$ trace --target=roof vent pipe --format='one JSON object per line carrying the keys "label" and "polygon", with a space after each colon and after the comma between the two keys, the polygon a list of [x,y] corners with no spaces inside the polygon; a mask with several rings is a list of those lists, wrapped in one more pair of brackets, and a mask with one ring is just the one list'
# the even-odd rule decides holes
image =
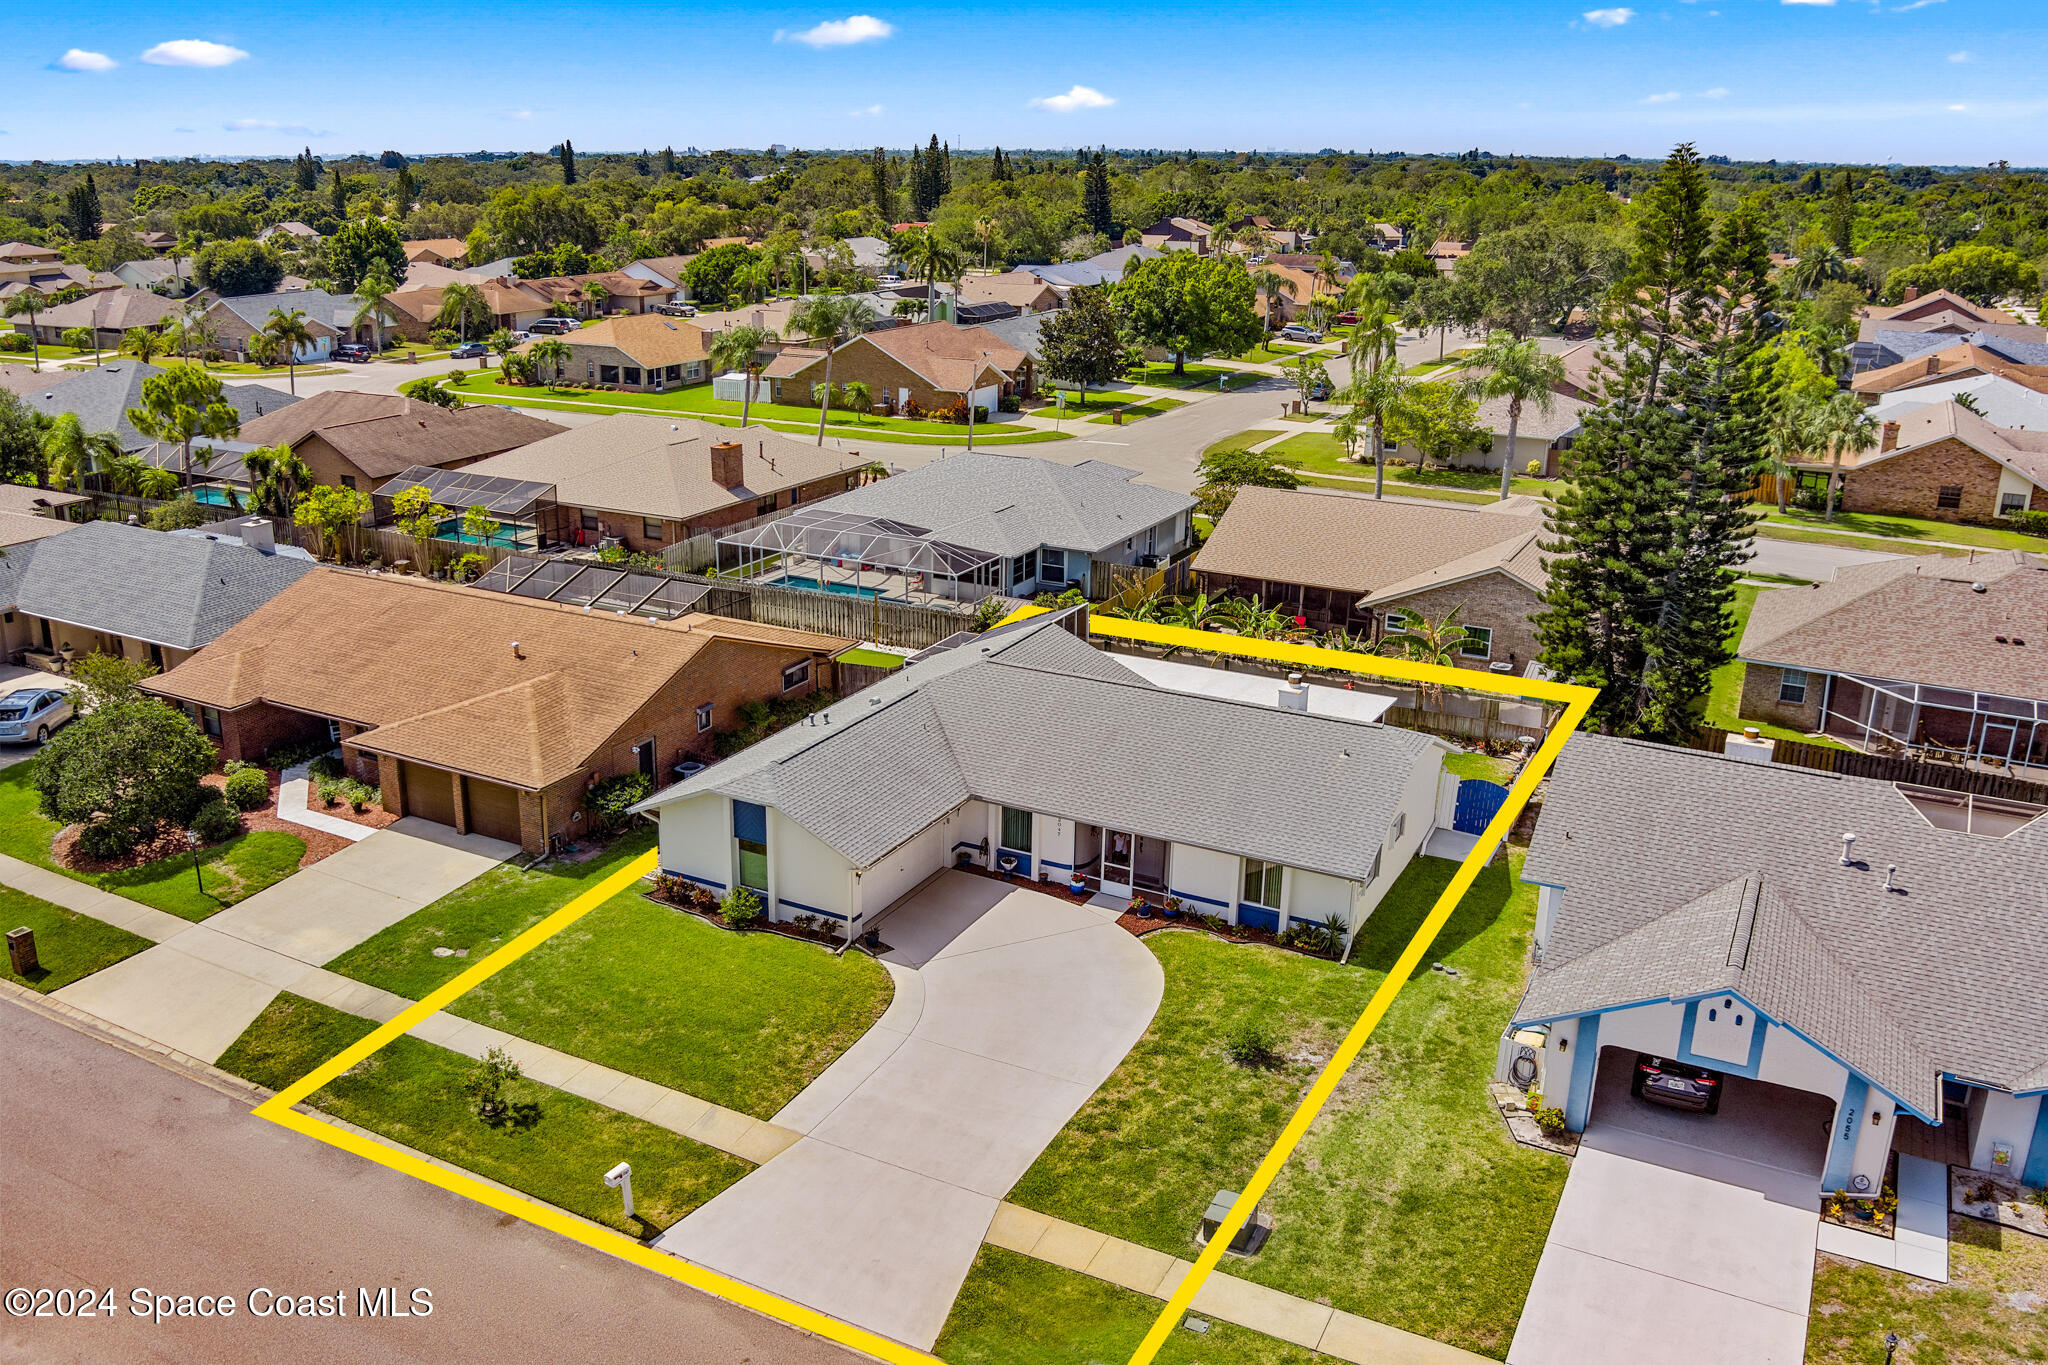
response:
{"label": "roof vent pipe", "polygon": [[1845,867],[1854,866],[1853,847],[1857,836],[1853,833],[1843,833],[1842,838],[1842,851],[1840,859],[1840,865]]}
{"label": "roof vent pipe", "polygon": [[511,649],[515,658],[524,658],[519,641],[511,641]]}
{"label": "roof vent pipe", "polygon": [[1898,868],[1896,864],[1888,865],[1886,878],[1882,889],[1888,892],[1895,890],[1895,879]]}
{"label": "roof vent pipe", "polygon": [[1987,592],[1987,588],[1985,584],[1981,582],[1973,582],[1971,585],[1972,592],[1981,594]]}

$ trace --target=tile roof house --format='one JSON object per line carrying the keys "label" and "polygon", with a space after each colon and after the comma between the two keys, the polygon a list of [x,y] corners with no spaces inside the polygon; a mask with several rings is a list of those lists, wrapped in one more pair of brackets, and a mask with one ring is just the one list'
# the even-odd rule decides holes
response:
{"label": "tile roof house", "polygon": [[[74,328],[92,328],[102,346],[117,350],[124,333],[133,327],[160,331],[166,323],[184,314],[185,304],[146,289],[122,288],[94,292],[65,304],[38,311],[33,331],[42,344],[59,344],[63,333]],[[30,330],[25,313],[15,320],[15,331],[24,332]]]}
{"label": "tile roof house", "polygon": [[1740,713],[1743,717],[1825,734],[1859,748],[1889,753],[1913,748],[1994,765],[2048,767],[2048,621],[2048,558],[1993,550],[1962,559],[1934,556],[1891,559],[1840,568],[1830,583],[1760,592],[1736,652],[1746,666]]}
{"label": "tile roof house", "polygon": [[[1845,461],[1841,495],[1844,510],[1987,523],[2021,510],[2048,510],[2048,430],[1998,426],[1954,400],[1898,411],[1880,424],[1878,444]],[[1802,466],[1825,480],[1830,466],[1818,461]]]}
{"label": "tile roof house", "polygon": [[540,851],[584,831],[583,795],[600,779],[638,771],[660,784],[682,758],[709,759],[714,732],[738,727],[737,708],[748,702],[803,695],[829,683],[830,657],[849,643],[832,637],[695,614],[661,623],[401,576],[314,569],[190,662],[149,680],[147,690],[195,710],[228,758],[254,759],[276,744],[336,733],[351,771],[381,786],[385,808]]}
{"label": "tile roof house", "polygon": [[459,238],[409,240],[403,245],[408,263],[426,262],[439,266],[459,269],[467,262],[468,250],[467,243]]}
{"label": "tile roof house", "polygon": [[1797,1104],[1800,1090],[1834,1105],[1833,1122],[1810,1136],[1820,1189],[1876,1197],[1893,1150],[2048,1183],[2048,1135],[2040,1097],[2048,1088],[2048,940],[2035,931],[2048,832],[2041,808],[1585,733],[1569,740],[1552,775],[1522,875],[1538,885],[1537,966],[1510,1027],[1531,1031],[1542,1093],[1577,1131],[1604,1105],[1623,1105],[1637,1053],[1717,1071],[1729,1098],[1740,1092],[1749,1111]]}
{"label": "tile roof house", "polygon": [[1397,628],[1403,609],[1438,621],[1455,608],[1471,638],[1457,662],[1472,668],[1504,667],[1517,671],[1537,654],[1532,618],[1549,583],[1541,543],[1547,529],[1540,505],[1525,497],[1477,507],[1396,503],[1312,491],[1246,488],[1239,491],[1192,563],[1195,576],[1210,595],[1238,594],[1293,612],[1319,627],[1359,631],[1378,641]]}
{"label": "tile roof house", "polygon": [[293,406],[244,424],[239,440],[258,445],[288,445],[308,465],[318,483],[371,491],[409,467],[457,468],[565,431],[565,427],[501,406],[475,404],[452,410],[398,395],[331,390],[307,397]]}
{"label": "tile roof house", "polygon": [[0,601],[8,613],[0,628],[0,657],[44,656],[81,657],[94,651],[145,660],[166,669],[199,651],[311,570],[310,562],[246,547],[178,536],[114,522],[92,521],[61,534],[12,547],[0,561]]}
{"label": "tile roof house", "polygon": [[924,880],[959,862],[1082,885],[1112,896],[1175,896],[1207,913],[1277,931],[1291,922],[1362,924],[1431,831],[1442,745],[1411,730],[1159,688],[1063,629],[1063,616],[1000,628],[919,660],[830,708],[813,724],[792,727],[654,796],[638,807],[659,819],[661,868],[711,888],[753,887],[774,919],[819,914],[860,933]]}
{"label": "tile roof house", "polygon": [[569,379],[629,391],[658,392],[711,379],[707,332],[692,321],[649,313],[608,318],[562,336],[525,342],[519,349],[527,355],[543,340],[560,340],[572,353],[563,373]]}
{"label": "tile roof house", "polygon": [[870,463],[857,452],[825,448],[759,427],[738,430],[689,419],[619,412],[471,465],[472,474],[551,484],[555,501],[583,529],[578,544],[616,537],[634,551],[660,553],[664,547],[718,528],[832,496],[854,486]]}
{"label": "tile roof house", "polygon": [[[124,358],[76,374],[55,378],[45,373],[46,386],[21,395],[32,408],[51,416],[66,412],[76,415],[89,432],[112,432],[126,451],[133,452],[154,443],[127,420],[128,409],[141,406],[144,380],[164,372],[163,368]],[[222,400],[237,410],[244,425],[303,401],[296,396],[262,385],[222,383]]]}
{"label": "tile roof house", "polygon": [[[913,401],[924,410],[949,407],[966,399],[994,414],[1003,395],[1028,396],[1035,391],[1036,362],[983,328],[936,321],[865,333],[841,343],[832,359],[832,380],[835,385],[858,380],[869,385],[876,399],[892,413],[906,408]],[[822,355],[785,375],[773,374],[768,380],[772,401],[812,405],[811,386],[824,380],[825,361]]]}

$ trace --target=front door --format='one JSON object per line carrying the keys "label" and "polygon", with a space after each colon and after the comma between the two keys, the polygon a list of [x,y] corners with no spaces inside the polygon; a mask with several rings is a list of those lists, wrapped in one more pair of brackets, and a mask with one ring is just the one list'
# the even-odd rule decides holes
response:
{"label": "front door", "polygon": [[1105,828],[1102,833],[1101,865],[1100,880],[1102,892],[1114,895],[1127,895],[1131,893],[1133,860],[1136,841],[1131,833]]}

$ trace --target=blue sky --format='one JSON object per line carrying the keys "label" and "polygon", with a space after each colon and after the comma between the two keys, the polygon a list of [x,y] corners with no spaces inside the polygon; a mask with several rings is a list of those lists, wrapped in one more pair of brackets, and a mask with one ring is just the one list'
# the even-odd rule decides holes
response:
{"label": "blue sky", "polygon": [[161,5],[109,0],[96,6],[17,6],[0,64],[0,160],[273,153],[543,149],[566,135],[585,151],[697,146],[903,147],[934,132],[957,145],[1342,149],[1656,156],[1681,139],[1733,157],[1955,164],[2048,164],[2048,6],[2041,0],[1527,0],[1510,3],[1091,4],[1030,0],[997,7],[835,0],[834,7],[588,0],[581,4],[478,3]]}

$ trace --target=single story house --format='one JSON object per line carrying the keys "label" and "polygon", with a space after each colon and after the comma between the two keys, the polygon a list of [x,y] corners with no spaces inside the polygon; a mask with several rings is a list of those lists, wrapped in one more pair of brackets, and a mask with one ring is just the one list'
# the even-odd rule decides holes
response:
{"label": "single story house", "polygon": [[40,488],[12,483],[0,483],[0,550],[64,533],[81,523],[73,518],[88,514],[94,500],[89,496],[51,488]]}
{"label": "single story house", "polygon": [[1369,230],[1368,235],[1373,246],[1380,251],[1393,252],[1402,249],[1406,243],[1406,232],[1397,225],[1385,222],[1375,222]]}
{"label": "single story house", "polygon": [[841,493],[811,511],[829,520],[886,524],[905,536],[939,545],[961,567],[956,585],[963,597],[986,595],[988,588],[1017,598],[1074,587],[1094,596],[1092,566],[1164,563],[1192,543],[1192,496],[1136,482],[1138,472],[1092,459],[1075,465],[1021,455],[979,451],[957,454]]}
{"label": "single story house", "polygon": [[15,263],[59,263],[62,258],[62,252],[50,247],[16,241],[0,244],[0,262]]}
{"label": "single story house", "polygon": [[929,878],[964,862],[1029,879],[1076,880],[1108,896],[1178,897],[1189,908],[1270,930],[1334,920],[1355,934],[1432,830],[1443,746],[1416,731],[1160,688],[1067,631],[1059,615],[1004,627],[918,661],[826,710],[815,725],[793,726],[647,799],[637,808],[658,818],[661,869],[716,891],[749,886],[774,920],[815,915],[860,933]]}
{"label": "single story house", "polygon": [[1304,234],[1296,229],[1275,224],[1266,215],[1245,215],[1227,224],[1221,231],[1232,237],[1242,234],[1256,233],[1268,250],[1290,252],[1299,250],[1304,241]]}
{"label": "single story house", "polygon": [[[1895,363],[1855,374],[1850,389],[1867,397],[1982,375],[2002,377],[2036,390],[2048,392],[2048,355],[2040,362],[2016,361],[1999,349],[1966,338]],[[2022,343],[1999,343],[2004,350]]]}
{"label": "single story house", "polygon": [[[288,289],[264,294],[220,297],[208,307],[204,316],[215,327],[220,349],[243,361],[251,358],[249,347],[252,337],[263,329],[273,311],[301,312],[313,343],[298,348],[298,362],[304,363],[328,358],[335,346],[349,342],[375,344],[377,329],[370,320],[354,321],[361,302],[353,295],[336,295],[320,288]],[[402,314],[387,303],[383,309],[385,338],[392,336]]]}
{"label": "single story house", "polygon": [[1062,306],[1063,297],[1056,288],[1030,271],[1017,270],[999,274],[965,276],[958,282],[957,295],[961,308],[990,303],[1009,304],[1022,313],[1035,313],[1053,310]]}
{"label": "single story house", "polygon": [[1036,275],[1064,291],[1077,287],[1089,287],[1120,281],[1131,261],[1156,259],[1164,253],[1156,248],[1139,245],[1115,248],[1082,260],[1051,264],[1022,265],[1018,268]]}
{"label": "single story house", "polygon": [[111,273],[128,286],[181,297],[191,292],[194,286],[193,276],[194,260],[190,254],[126,262],[115,267]]}
{"label": "single story house", "polygon": [[[157,331],[184,313],[184,303],[146,289],[130,288],[96,291],[76,300],[38,311],[33,330],[41,344],[59,344],[64,333],[75,328],[91,328],[100,346],[117,351],[124,335],[131,327]],[[25,333],[31,330],[26,313],[15,318],[15,331]]]}
{"label": "single story house", "polygon": [[[982,328],[935,321],[866,333],[843,342],[833,354],[831,379],[835,386],[855,381],[868,383],[876,401],[892,413],[903,411],[914,401],[922,410],[943,409],[965,400],[994,414],[1004,396],[1026,397],[1035,392],[1036,368],[1031,358]],[[822,353],[788,368],[772,365],[764,374],[772,401],[811,406],[813,385],[825,380],[825,358]]]}
{"label": "single story house", "polygon": [[2048,991],[2048,940],[2025,925],[2048,855],[2048,822],[2041,808],[1581,732],[1568,742],[1557,764],[1521,875],[1539,887],[1535,970],[1510,1026],[1533,1046],[1544,1104],[1559,1107],[1575,1132],[1607,1106],[1624,1106],[1639,1053],[1718,1071],[1731,1099],[1713,1123],[1773,1122],[1743,1115],[1831,1106],[1832,1120],[1808,1134],[1821,1191],[1877,1197],[1893,1150],[2048,1185]]}
{"label": "single story house", "polygon": [[1472,252],[1473,245],[1471,241],[1452,239],[1441,239],[1434,243],[1428,253],[1440,273],[1446,274],[1453,273],[1458,263]]}
{"label": "single story house", "polygon": [[9,299],[31,287],[46,295],[54,294],[73,287],[93,291],[126,287],[124,281],[114,274],[95,270],[84,264],[39,261],[0,262],[0,300]]}
{"label": "single story house", "polygon": [[238,439],[245,443],[289,446],[307,465],[318,483],[371,492],[408,467],[457,468],[562,432],[568,428],[502,406],[475,404],[452,410],[399,395],[331,390],[307,397],[288,408],[244,424]]}
{"label": "single story house", "polygon": [[[866,235],[844,238],[842,244],[852,268],[871,277],[878,277],[889,270],[891,248],[889,242],[882,238]],[[804,254],[812,270],[823,271],[828,263],[829,248],[806,250]]]}
{"label": "single story house", "polygon": [[[1500,471],[1505,459],[1516,477],[1527,475],[1532,463],[1543,478],[1557,477],[1562,457],[1583,431],[1583,414],[1597,403],[1561,394],[1554,394],[1548,412],[1534,402],[1525,402],[1515,430],[1514,451],[1508,451],[1509,401],[1504,398],[1483,398],[1477,403],[1475,422],[1492,433],[1491,445],[1453,458],[1447,463],[1457,469]],[[1389,452],[1418,465],[1424,463],[1424,455],[1411,444],[1396,443]]]}
{"label": "single story house", "polygon": [[293,219],[264,227],[257,234],[257,240],[266,242],[280,236],[300,245],[315,243],[322,240],[322,235],[305,223]]}
{"label": "single story house", "polygon": [[760,427],[737,430],[688,418],[618,413],[580,427],[565,430],[470,466],[471,474],[553,485],[555,501],[581,530],[578,544],[616,538],[632,551],[658,554],[667,546],[716,529],[843,493],[859,484],[870,464],[856,451],[829,449]]}
{"label": "single story house", "polygon": [[[77,416],[88,432],[112,432],[126,451],[133,452],[153,444],[152,438],[143,435],[128,421],[127,410],[141,406],[143,385],[148,378],[165,372],[162,368],[124,357],[78,373],[56,377],[44,372],[45,386],[21,395],[31,407],[51,417],[66,412]],[[222,383],[222,400],[236,410],[245,425],[304,400],[266,385]]]}
{"label": "single story house", "polygon": [[1456,609],[1469,638],[1457,661],[1463,667],[1518,672],[1538,654],[1533,621],[1549,583],[1541,545],[1547,526],[1540,506],[1527,498],[1477,506],[1396,503],[1303,490],[1243,488],[1218,522],[1191,566],[1201,588],[1212,596],[1239,595],[1293,612],[1319,628],[1342,628],[1380,641],[1398,627],[1397,612],[1408,609],[1436,622]]}
{"label": "single story house", "polygon": [[401,576],[352,574],[318,567],[236,626],[196,659],[147,681],[146,690],[187,707],[216,740],[223,758],[255,760],[277,744],[331,737],[353,774],[380,787],[385,809],[514,843],[535,854],[576,837],[586,826],[582,799],[595,781],[638,771],[658,784],[683,760],[708,760],[716,730],[736,728],[739,706],[829,687],[830,659],[848,641],[699,614],[658,622]]}
{"label": "single story house", "polygon": [[[656,306],[670,302],[674,295],[673,287],[621,271],[610,271],[579,275],[522,279],[519,286],[545,298],[551,306],[566,308],[581,317],[652,312]],[[588,289],[593,283],[603,291],[603,301],[594,302]]]}
{"label": "single story house", "polygon": [[244,545],[189,538],[116,522],[92,521],[58,535],[11,547],[0,561],[0,658],[50,665],[96,652],[146,661],[160,668],[176,667],[312,570],[310,561]]}
{"label": "single story house", "polygon": [[[491,330],[521,331],[548,314],[550,304],[547,299],[510,279],[494,278],[468,282],[482,292],[491,315]],[[446,282],[401,290],[388,296],[386,302],[394,316],[393,330],[407,340],[424,341],[438,325],[435,320],[442,306]]]}
{"label": "single story house", "polygon": [[520,353],[528,354],[545,340],[558,340],[568,346],[571,356],[561,371],[563,378],[631,391],[654,392],[709,381],[711,372],[707,332],[690,321],[651,313],[609,318],[556,338],[540,338],[521,344]]}
{"label": "single story house", "polygon": [[1880,422],[1901,420],[1907,413],[1953,401],[1967,401],[1969,408],[1996,428],[2048,430],[2048,395],[1999,376],[1980,375],[1892,392],[1882,396],[1870,405],[1870,415]]}
{"label": "single story house", "polygon": [[[2048,510],[2048,430],[1999,427],[1954,400],[1903,411],[1880,424],[1878,444],[1844,461],[1840,506],[1850,512],[1904,515],[1956,522],[1987,522],[2025,510]],[[1832,470],[1828,461],[1816,460],[1802,466],[1803,471],[1824,483]]]}
{"label": "single story house", "polygon": [[635,278],[652,281],[672,291],[672,301],[687,302],[690,298],[686,276],[686,268],[694,253],[645,258],[633,261],[622,268],[622,273]]}
{"label": "single story house", "polygon": [[1890,752],[1916,747],[2004,766],[2048,767],[2048,667],[2041,644],[2048,643],[2048,560],[2014,551],[1978,552],[1967,560],[1935,556],[1899,558],[1842,567],[1830,583],[1760,592],[1736,651],[1746,666],[1740,716],[1828,736],[1862,749]]}
{"label": "single story house", "polygon": [[1207,254],[1211,248],[1213,229],[1199,220],[1187,217],[1170,216],[1139,230],[1140,245],[1156,250],[1192,250],[1200,254]]}
{"label": "single story house", "polygon": [[467,265],[468,247],[466,242],[458,238],[410,240],[404,244],[405,257],[409,263],[425,262],[438,266],[461,270]]}

